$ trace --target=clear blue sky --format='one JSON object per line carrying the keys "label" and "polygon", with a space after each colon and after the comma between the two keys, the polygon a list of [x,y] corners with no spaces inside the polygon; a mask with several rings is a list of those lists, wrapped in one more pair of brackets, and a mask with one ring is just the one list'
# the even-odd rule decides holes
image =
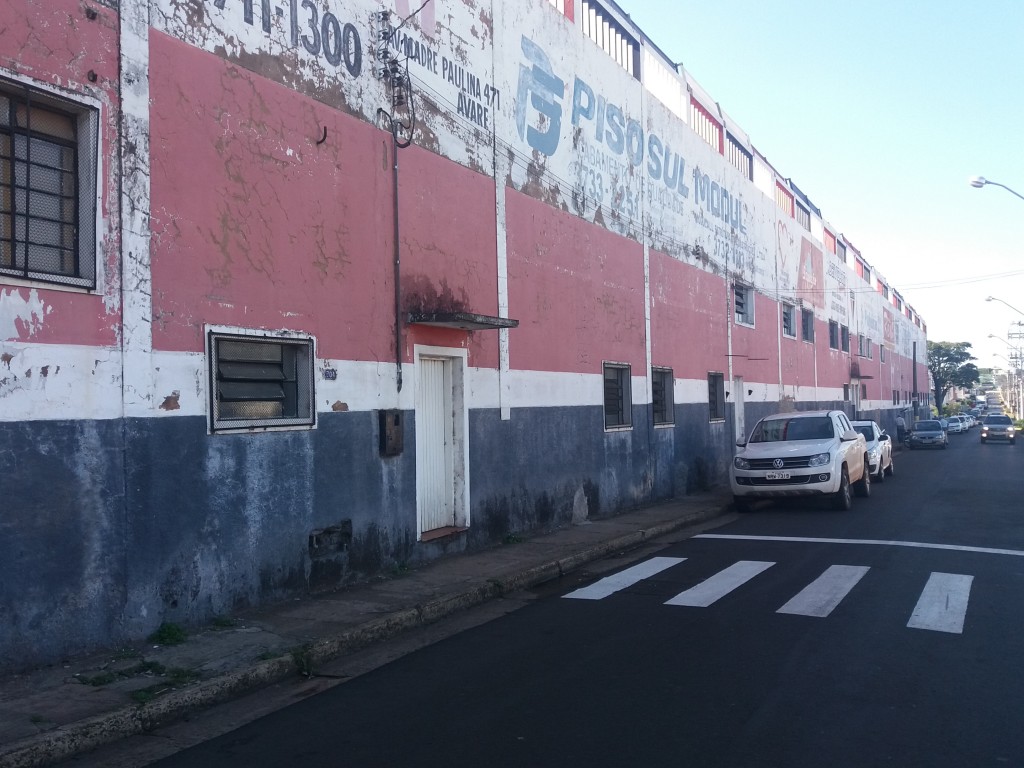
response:
{"label": "clear blue sky", "polygon": [[967,179],[978,174],[1024,194],[1024,0],[982,0],[972,3],[943,0],[784,0],[775,3],[764,0],[617,0],[619,5],[669,57],[680,63],[750,137],[753,144],[785,176],[789,176],[924,318],[931,341],[970,341],[979,367],[1006,366],[1007,344],[986,337],[1024,331],[1023,315],[985,296],[996,296],[1024,313],[1024,201],[999,187],[971,188]]}

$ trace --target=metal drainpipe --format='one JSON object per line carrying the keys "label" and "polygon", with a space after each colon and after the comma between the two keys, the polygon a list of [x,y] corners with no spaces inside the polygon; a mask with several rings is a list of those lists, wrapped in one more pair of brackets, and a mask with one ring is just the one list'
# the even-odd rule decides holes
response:
{"label": "metal drainpipe", "polygon": [[401,301],[400,272],[400,241],[399,208],[398,185],[399,177],[397,137],[392,130],[392,141],[393,163],[392,173],[393,189],[393,227],[394,249],[393,258],[394,272],[395,348],[395,357],[397,373],[397,391],[401,392],[403,384],[402,359],[402,324]]}

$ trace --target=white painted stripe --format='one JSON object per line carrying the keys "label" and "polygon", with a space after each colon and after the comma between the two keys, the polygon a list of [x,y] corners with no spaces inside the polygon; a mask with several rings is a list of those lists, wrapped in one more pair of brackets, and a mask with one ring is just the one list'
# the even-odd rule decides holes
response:
{"label": "white painted stripe", "polygon": [[699,534],[693,538],[732,540],[778,542],[815,543],[867,545],[872,545],[930,549],[988,554],[994,554],[1024,557],[1024,551],[1018,550],[961,545],[957,545],[890,540],[850,539],[799,537],[744,535],[710,534]]}
{"label": "white painted stripe", "polygon": [[665,603],[667,605],[673,605],[697,607],[707,607],[772,566],[775,562],[755,561],[739,561],[688,590],[684,591]]}
{"label": "white painted stripe", "polygon": [[562,596],[566,598],[592,600],[602,599],[616,592],[629,587],[644,579],[657,574],[673,566],[685,561],[686,558],[660,557],[654,557],[649,560],[602,579],[587,587],[582,588]]}
{"label": "white painted stripe", "polygon": [[972,575],[966,575],[932,572],[908,622],[907,627],[951,633],[962,634],[973,579]]}
{"label": "white painted stripe", "polygon": [[814,581],[802,590],[777,611],[778,613],[818,617],[827,617],[838,605],[869,570],[868,566],[831,565]]}

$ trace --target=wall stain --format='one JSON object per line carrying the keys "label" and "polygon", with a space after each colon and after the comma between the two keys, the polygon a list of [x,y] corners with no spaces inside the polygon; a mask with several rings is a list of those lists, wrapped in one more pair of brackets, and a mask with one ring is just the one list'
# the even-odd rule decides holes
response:
{"label": "wall stain", "polygon": [[180,398],[180,391],[174,390],[171,395],[165,397],[162,403],[159,407],[162,410],[168,411],[179,410],[180,406],[179,400]]}

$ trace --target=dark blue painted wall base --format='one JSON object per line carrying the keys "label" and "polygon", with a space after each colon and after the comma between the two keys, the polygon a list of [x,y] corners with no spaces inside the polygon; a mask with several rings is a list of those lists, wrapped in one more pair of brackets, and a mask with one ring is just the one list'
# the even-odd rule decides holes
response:
{"label": "dark blue painted wall base", "polygon": [[[470,412],[470,529],[465,534],[417,543],[414,417],[405,413],[404,453],[381,457],[376,412],[321,414],[316,430],[210,436],[201,416],[117,421],[0,423],[0,473],[5,485],[0,524],[0,668],[25,668],[100,647],[137,643],[164,621],[193,625],[258,604],[338,586],[442,557],[501,544],[510,536],[532,534],[724,484],[734,445],[733,420],[709,424],[706,405],[677,406],[674,425],[653,427],[649,408],[634,407],[631,430],[605,432],[601,407],[515,409],[507,422],[493,409]],[[746,425],[773,409],[775,404],[747,404]]]}

